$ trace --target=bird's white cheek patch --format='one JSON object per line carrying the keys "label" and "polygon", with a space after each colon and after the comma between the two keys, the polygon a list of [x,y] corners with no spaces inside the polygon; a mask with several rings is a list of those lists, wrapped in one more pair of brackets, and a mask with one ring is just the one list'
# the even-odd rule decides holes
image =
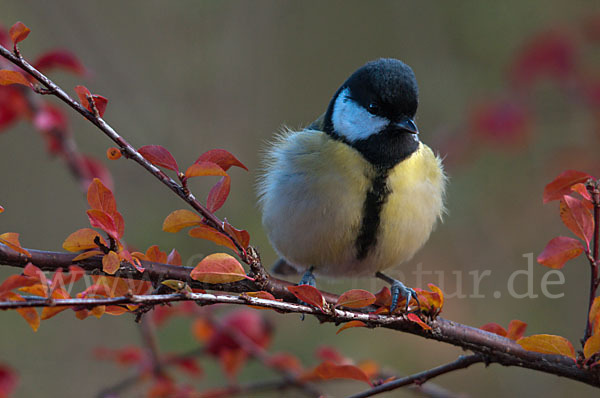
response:
{"label": "bird's white cheek patch", "polygon": [[355,141],[368,138],[370,136],[379,132],[386,127],[389,122],[386,118],[379,117],[370,113],[363,107],[350,98],[349,88],[345,88],[340,94],[336,100],[334,107],[332,118],[333,126],[336,132],[350,141]]}

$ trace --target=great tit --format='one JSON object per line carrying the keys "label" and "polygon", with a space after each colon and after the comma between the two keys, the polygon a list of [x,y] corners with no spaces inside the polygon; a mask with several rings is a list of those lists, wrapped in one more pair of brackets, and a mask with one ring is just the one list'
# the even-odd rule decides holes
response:
{"label": "great tit", "polygon": [[262,220],[270,241],[283,260],[300,271],[306,271],[300,283],[315,285],[314,274],[337,277],[375,276],[391,284],[393,313],[401,294],[406,300],[406,311],[411,297],[416,298],[416,291],[380,272],[407,261],[423,246],[444,210],[444,195],[446,179],[440,158],[419,140],[418,130],[414,120],[418,104],[418,87],[411,67],[396,59],[379,59],[363,65],[349,77],[334,94],[325,113],[302,131],[284,131],[267,151],[265,170],[259,181],[259,200],[263,214]]}

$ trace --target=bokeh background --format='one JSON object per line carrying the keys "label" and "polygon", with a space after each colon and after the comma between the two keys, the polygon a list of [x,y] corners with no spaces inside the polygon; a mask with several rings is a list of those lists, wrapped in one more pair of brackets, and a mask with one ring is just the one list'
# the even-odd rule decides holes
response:
{"label": "bokeh background", "polygon": [[[537,256],[551,237],[570,233],[559,221],[557,204],[542,205],[542,188],[564,169],[578,169],[599,176],[600,32],[600,7],[597,2],[545,0],[489,2],[319,1],[101,1],[3,1],[0,23],[9,28],[18,19],[33,30],[20,49],[29,60],[52,48],[64,48],[76,54],[90,72],[86,78],[59,71],[50,76],[71,93],[79,83],[110,99],[105,119],[136,147],[155,143],[167,147],[182,165],[191,164],[202,151],[221,147],[234,153],[251,171],[232,170],[232,195],[218,215],[248,230],[266,265],[277,259],[262,230],[254,187],[266,142],[284,125],[299,129],[323,113],[332,94],[350,73],[367,61],[380,57],[396,57],[412,65],[420,85],[420,106],[417,120],[423,140],[444,156],[450,181],[447,199],[448,215],[416,259],[400,268],[408,285],[416,284],[415,267],[431,272],[421,283],[437,283],[448,295],[442,316],[476,327],[492,321],[506,326],[512,318],[528,322],[527,334],[547,333],[566,336],[578,350],[586,315],[588,266],[582,257],[564,267],[565,284],[549,288],[562,299],[544,298],[539,285],[547,269],[534,262],[531,281],[536,298],[512,298],[507,287],[511,273],[527,269],[527,252]],[[16,312],[0,313],[0,362],[11,366],[20,374],[16,397],[58,396],[67,397],[91,396],[130,373],[130,369],[94,359],[94,347],[120,347],[139,344],[139,330],[130,315],[80,321],[67,311],[48,321],[35,334]],[[62,162],[48,155],[38,132],[25,120],[0,131],[0,203],[6,210],[0,218],[0,230],[19,232],[24,247],[59,251],[68,234],[87,225],[85,197]],[[261,311],[276,327],[270,350],[295,353],[307,367],[316,364],[315,347],[329,345],[355,360],[373,359],[397,373],[407,374],[448,362],[463,352],[456,347],[386,330],[353,329],[336,336],[334,325],[319,325],[315,319]],[[112,173],[119,208],[126,218],[126,242],[144,250],[153,243],[168,251],[175,246],[189,265],[219,248],[186,236],[161,232],[164,216],[185,205],[134,162],[106,160],[104,153],[112,143],[80,117],[67,110],[72,131],[81,150],[103,161]],[[478,365],[434,380],[450,390],[476,397],[593,395],[598,391],[576,382],[523,369]],[[190,320],[179,317],[158,331],[161,351],[184,351],[198,345],[190,333]],[[338,293],[356,287],[379,291],[380,283],[367,279],[358,281],[319,281],[321,288]],[[204,378],[185,380],[199,387],[223,385],[223,376],[216,363],[203,359]],[[363,390],[366,385],[350,381],[325,383],[322,390],[336,397]],[[254,364],[241,371],[241,381],[264,379],[271,374]],[[474,296],[473,273],[492,272],[479,286],[479,297],[456,298],[457,291]],[[191,183],[198,197],[204,197],[213,181]],[[525,276],[515,278],[515,290],[523,294],[529,287]],[[397,391],[386,396],[412,396],[408,391]],[[0,269],[2,279],[18,270]],[[143,396],[139,388],[124,396]],[[233,310],[223,306],[217,313]]]}

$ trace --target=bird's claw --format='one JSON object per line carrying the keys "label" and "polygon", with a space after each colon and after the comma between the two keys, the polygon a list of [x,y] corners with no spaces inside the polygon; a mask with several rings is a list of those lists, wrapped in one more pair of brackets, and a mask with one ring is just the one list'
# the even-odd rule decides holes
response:
{"label": "bird's claw", "polygon": [[397,280],[394,280],[391,285],[391,289],[392,301],[390,309],[390,315],[394,312],[397,306],[400,296],[406,299],[405,313],[409,311],[409,303],[413,297],[417,303],[417,308],[421,309],[420,308],[420,304],[418,300],[417,294],[415,290],[411,288],[407,287],[401,282]]}

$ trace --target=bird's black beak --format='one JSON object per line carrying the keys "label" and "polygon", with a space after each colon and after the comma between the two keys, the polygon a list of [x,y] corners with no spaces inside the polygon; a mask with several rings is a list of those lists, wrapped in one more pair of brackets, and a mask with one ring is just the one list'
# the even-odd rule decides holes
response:
{"label": "bird's black beak", "polygon": [[396,127],[402,130],[404,130],[414,134],[418,134],[419,132],[417,127],[416,124],[412,118],[406,118],[396,123],[395,124]]}

